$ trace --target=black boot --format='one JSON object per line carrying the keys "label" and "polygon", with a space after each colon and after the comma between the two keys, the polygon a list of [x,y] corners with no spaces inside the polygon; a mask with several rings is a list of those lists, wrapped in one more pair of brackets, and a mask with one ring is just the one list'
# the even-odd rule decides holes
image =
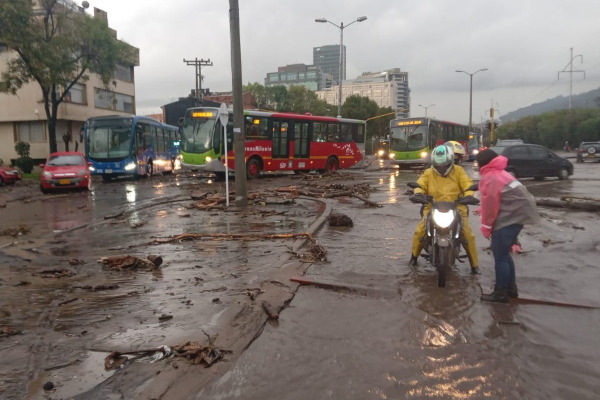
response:
{"label": "black boot", "polygon": [[492,302],[507,303],[509,302],[508,292],[506,288],[502,288],[495,284],[493,292],[489,294],[482,294],[481,296],[481,300],[484,301]]}
{"label": "black boot", "polygon": [[517,285],[515,281],[513,281],[509,283],[509,285],[507,293],[510,298],[518,298],[518,290]]}
{"label": "black boot", "polygon": [[417,257],[416,257],[412,255],[411,256],[411,257],[409,261],[409,266],[416,266],[417,264]]}

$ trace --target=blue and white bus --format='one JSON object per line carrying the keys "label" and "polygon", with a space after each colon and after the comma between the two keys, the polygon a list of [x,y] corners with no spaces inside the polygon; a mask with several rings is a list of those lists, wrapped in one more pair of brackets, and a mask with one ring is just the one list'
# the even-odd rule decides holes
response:
{"label": "blue and white bus", "polygon": [[85,152],[87,160],[92,163],[90,170],[92,175],[101,175],[104,181],[110,181],[113,177],[122,176],[138,177],[143,176],[150,176],[158,172],[172,172],[179,167],[179,130],[176,126],[167,125],[148,117],[140,116],[116,116],[93,117],[87,120],[84,126]]}

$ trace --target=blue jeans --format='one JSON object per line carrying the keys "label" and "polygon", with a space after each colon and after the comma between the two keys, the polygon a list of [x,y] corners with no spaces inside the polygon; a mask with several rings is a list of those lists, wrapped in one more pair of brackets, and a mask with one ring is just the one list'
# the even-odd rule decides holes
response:
{"label": "blue jeans", "polygon": [[511,255],[511,249],[516,240],[518,235],[523,227],[523,225],[518,224],[514,224],[492,232],[491,239],[491,249],[494,257],[495,265],[496,285],[502,288],[508,288],[510,282],[512,281],[516,282],[515,265]]}

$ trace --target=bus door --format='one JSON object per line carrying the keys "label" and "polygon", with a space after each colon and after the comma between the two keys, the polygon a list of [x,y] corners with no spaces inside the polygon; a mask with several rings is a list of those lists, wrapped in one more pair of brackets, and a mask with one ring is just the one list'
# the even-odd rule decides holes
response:
{"label": "bus door", "polygon": [[294,134],[293,149],[294,159],[306,159],[310,158],[310,134],[312,130],[312,123],[306,122],[296,121],[294,124]]}
{"label": "bus door", "polygon": [[280,158],[288,159],[290,154],[289,149],[289,142],[288,138],[289,130],[289,124],[287,121],[277,120],[273,120],[272,125],[273,123],[272,130],[273,134],[272,141],[272,158],[275,159],[282,159]]}

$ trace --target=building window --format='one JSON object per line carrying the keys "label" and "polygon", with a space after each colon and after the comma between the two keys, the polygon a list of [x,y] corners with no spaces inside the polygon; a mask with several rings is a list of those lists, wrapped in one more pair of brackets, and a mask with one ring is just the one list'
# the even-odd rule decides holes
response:
{"label": "building window", "polygon": [[297,73],[287,73],[286,75],[288,81],[292,81],[297,80]]}
{"label": "building window", "polygon": [[279,81],[279,74],[277,73],[269,73],[268,75],[269,81],[270,81],[274,82]]}
{"label": "building window", "polygon": [[80,84],[75,83],[67,93],[65,93],[64,102],[70,103],[81,104],[85,104],[85,95],[84,97],[85,90],[85,86]]}
{"label": "building window", "polygon": [[130,113],[134,113],[133,106],[133,97],[128,95],[112,92],[100,89],[95,89],[95,107],[97,108],[106,109]]}
{"label": "building window", "polygon": [[44,131],[44,126],[43,122],[39,121],[35,121],[33,122],[22,122],[16,123],[17,137],[17,141],[30,142],[45,142]]}
{"label": "building window", "polygon": [[309,79],[316,79],[316,71],[310,71],[306,72],[306,78]]}
{"label": "building window", "polygon": [[123,81],[129,82],[133,82],[133,78],[132,67],[120,65],[121,64],[117,64],[115,68],[114,74],[114,78]]}

